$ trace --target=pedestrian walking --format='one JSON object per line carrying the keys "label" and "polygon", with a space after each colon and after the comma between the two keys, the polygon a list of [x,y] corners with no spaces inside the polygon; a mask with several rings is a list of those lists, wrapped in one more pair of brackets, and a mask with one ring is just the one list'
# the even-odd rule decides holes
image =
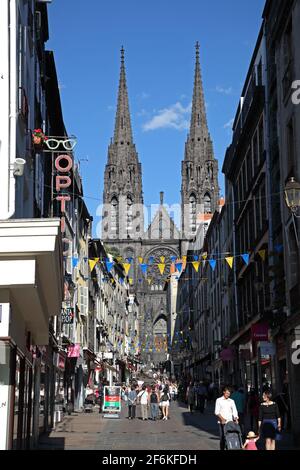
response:
{"label": "pedestrian walking", "polygon": [[159,407],[159,396],[154,386],[150,395],[150,416],[153,421],[156,421],[158,417]]}
{"label": "pedestrian walking", "polygon": [[168,420],[169,416],[169,412],[170,400],[171,398],[169,392],[168,386],[166,385],[163,390],[160,397],[160,403],[162,411],[162,419],[164,420]]}
{"label": "pedestrian walking", "polygon": [[258,450],[256,444],[256,443],[259,438],[253,431],[250,431],[247,436],[246,439],[246,440],[242,448],[245,450]]}
{"label": "pedestrian walking", "polygon": [[145,385],[144,386],[143,384],[142,389],[138,394],[138,396],[137,396],[141,405],[141,410],[142,420],[148,420],[148,409],[149,395]]}
{"label": "pedestrian walking", "polygon": [[229,387],[225,386],[222,391],[223,392],[223,396],[217,399],[215,405],[215,414],[218,418],[219,429],[220,435],[220,450],[225,450],[225,444],[224,427],[227,422],[233,421],[238,424],[239,420],[238,419],[238,414],[234,400],[230,399],[230,395],[231,393]]}
{"label": "pedestrian walking", "polygon": [[204,413],[206,398],[207,400],[207,389],[202,381],[201,381],[197,388],[198,400],[198,407],[201,413],[203,414]]}
{"label": "pedestrian walking", "polygon": [[271,399],[272,395],[270,391],[266,390],[263,394],[263,403],[261,403],[259,410],[259,433],[261,433],[261,437],[265,440],[265,450],[275,450],[276,445],[275,441],[279,439],[279,434],[281,431],[281,421],[279,409],[277,404]]}
{"label": "pedestrian walking", "polygon": [[195,401],[195,388],[192,381],[189,385],[187,388],[186,394],[186,398],[190,413],[192,414],[194,409]]}
{"label": "pedestrian walking", "polygon": [[134,384],[132,385],[130,390],[127,395],[128,413],[128,419],[135,419],[136,415],[136,409],[137,395]]}

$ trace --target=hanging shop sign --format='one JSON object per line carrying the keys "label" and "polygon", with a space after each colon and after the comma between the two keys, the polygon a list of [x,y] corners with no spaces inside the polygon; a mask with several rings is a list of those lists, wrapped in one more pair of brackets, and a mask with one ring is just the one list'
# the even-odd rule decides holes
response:
{"label": "hanging shop sign", "polygon": [[104,395],[103,412],[107,412],[120,413],[121,411],[121,387],[119,386],[104,386]]}
{"label": "hanging shop sign", "polygon": [[258,341],[268,341],[268,339],[269,327],[267,323],[258,323],[254,325],[252,325],[251,330],[252,340],[257,342]]}
{"label": "hanging shop sign", "polygon": [[80,357],[80,344],[76,344],[73,346],[69,346],[68,349],[68,357],[71,358],[76,358]]}
{"label": "hanging shop sign", "polygon": [[68,238],[64,238],[66,230],[65,216],[66,210],[66,202],[70,202],[71,198],[69,194],[65,192],[71,185],[72,183],[71,177],[69,175],[73,167],[73,160],[71,155],[65,154],[61,154],[56,157],[54,163],[55,169],[57,173],[55,177],[55,185],[56,195],[55,199],[60,202],[61,215],[61,230],[63,237],[63,243],[67,245],[66,249],[63,253],[64,256],[67,256],[69,252],[69,246],[71,242]]}
{"label": "hanging shop sign", "polygon": [[61,314],[61,323],[64,324],[71,324],[73,323],[74,315],[74,309],[72,308],[64,308]]}

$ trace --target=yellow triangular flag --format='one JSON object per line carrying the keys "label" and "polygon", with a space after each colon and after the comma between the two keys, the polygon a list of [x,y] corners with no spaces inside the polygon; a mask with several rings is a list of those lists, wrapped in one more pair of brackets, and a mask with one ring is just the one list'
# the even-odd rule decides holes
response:
{"label": "yellow triangular flag", "polygon": [[265,261],[266,255],[266,250],[264,249],[259,251],[258,252],[258,253],[263,261]]}
{"label": "yellow triangular flag", "polygon": [[165,264],[161,263],[162,264],[158,264],[158,267],[161,275],[163,275],[165,268]]}
{"label": "yellow triangular flag", "polygon": [[143,262],[143,258],[142,257],[138,257],[139,263],[142,264]]}
{"label": "yellow triangular flag", "polygon": [[148,281],[149,286],[150,285],[152,281],[153,280],[149,278]]}
{"label": "yellow triangular flag", "polygon": [[133,283],[133,278],[129,278],[129,284],[132,285]]}
{"label": "yellow triangular flag", "polygon": [[90,271],[92,272],[97,262],[96,260],[90,259],[89,260]]}
{"label": "yellow triangular flag", "polygon": [[160,257],[161,263],[164,263],[165,261],[165,257],[163,256]]}
{"label": "yellow triangular flag", "polygon": [[208,259],[207,258],[207,253],[206,252],[202,254],[203,261],[204,260]]}
{"label": "yellow triangular flag", "polygon": [[184,264],[187,260],[187,256],[182,256],[182,260]]}
{"label": "yellow triangular flag", "polygon": [[200,263],[199,261],[193,261],[192,264],[196,272],[198,272]]}
{"label": "yellow triangular flag", "polygon": [[232,270],[233,263],[233,259],[235,258],[231,257],[225,257],[225,259]]}
{"label": "yellow triangular flag", "polygon": [[130,269],[131,265],[130,263],[123,263],[123,266],[126,274],[127,276]]}

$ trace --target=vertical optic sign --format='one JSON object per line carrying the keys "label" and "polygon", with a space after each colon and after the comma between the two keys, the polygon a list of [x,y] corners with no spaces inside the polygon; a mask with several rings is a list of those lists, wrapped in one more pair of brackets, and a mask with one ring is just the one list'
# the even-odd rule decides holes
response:
{"label": "vertical optic sign", "polygon": [[[55,168],[57,172],[55,179],[56,200],[60,202],[61,218],[61,230],[63,237],[63,243],[68,245],[72,242],[67,238],[65,238],[66,226],[65,220],[66,206],[66,202],[70,201],[71,199],[70,195],[64,191],[71,186],[72,182],[70,175],[70,173],[73,167],[73,160],[71,156],[66,154],[61,154],[63,155],[58,155],[55,159]],[[68,248],[63,253],[64,257],[68,255]]]}

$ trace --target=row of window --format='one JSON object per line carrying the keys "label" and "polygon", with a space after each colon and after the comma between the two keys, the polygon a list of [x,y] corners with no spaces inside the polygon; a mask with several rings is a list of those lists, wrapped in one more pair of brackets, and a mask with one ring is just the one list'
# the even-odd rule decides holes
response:
{"label": "row of window", "polygon": [[264,132],[263,117],[262,117],[256,129],[252,138],[251,143],[245,156],[237,179],[237,200],[238,208],[242,207],[242,206],[246,199],[248,193],[251,189],[254,176],[257,174],[257,171],[261,164],[264,160]]}

